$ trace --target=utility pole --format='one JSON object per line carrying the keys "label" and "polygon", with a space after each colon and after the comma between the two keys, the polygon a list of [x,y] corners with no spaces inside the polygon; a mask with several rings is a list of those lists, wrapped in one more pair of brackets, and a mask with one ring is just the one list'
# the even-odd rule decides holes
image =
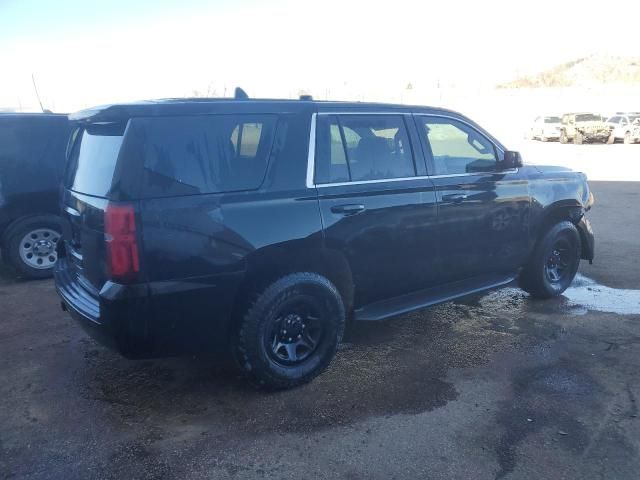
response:
{"label": "utility pole", "polygon": [[36,96],[41,108],[42,112],[44,112],[45,111],[42,104],[37,88],[33,72],[31,75],[32,79],[32,81]]}

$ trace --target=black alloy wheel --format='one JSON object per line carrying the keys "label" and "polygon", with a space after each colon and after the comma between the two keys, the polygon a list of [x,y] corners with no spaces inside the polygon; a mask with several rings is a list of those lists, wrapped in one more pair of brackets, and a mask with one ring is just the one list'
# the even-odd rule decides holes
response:
{"label": "black alloy wheel", "polygon": [[562,281],[567,274],[569,270],[571,259],[570,253],[571,245],[567,238],[561,236],[553,245],[546,262],[545,267],[545,274],[549,282],[554,283],[558,283]]}
{"label": "black alloy wheel", "polygon": [[273,360],[284,365],[294,365],[305,361],[316,349],[323,339],[325,322],[320,317],[321,308],[317,304],[318,300],[309,296],[299,296],[281,306],[279,313],[274,316],[269,334],[265,339],[268,343],[267,348]]}

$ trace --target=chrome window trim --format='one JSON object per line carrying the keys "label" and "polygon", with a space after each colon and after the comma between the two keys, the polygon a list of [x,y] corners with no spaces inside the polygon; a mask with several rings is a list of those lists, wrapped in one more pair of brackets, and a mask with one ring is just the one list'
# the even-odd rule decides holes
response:
{"label": "chrome window trim", "polygon": [[310,129],[309,142],[308,157],[307,162],[306,185],[307,188],[314,188],[315,186],[314,182],[315,170],[316,131],[316,122],[317,112],[312,114]]}
{"label": "chrome window trim", "polygon": [[383,179],[363,180],[356,181],[338,182],[320,184],[316,184],[315,187],[320,188],[339,186],[360,185],[364,184],[387,183],[400,181],[404,181],[426,179],[431,178],[427,176],[414,176],[412,177],[403,177]]}
{"label": "chrome window trim", "polygon": [[480,172],[456,174],[436,175],[430,176],[428,175],[422,176],[393,178],[355,181],[347,182],[339,182],[320,184],[315,184],[315,188],[321,188],[337,186],[343,186],[382,183],[388,183],[402,181],[433,179],[460,177],[468,177],[484,175],[490,175],[503,174],[516,173],[520,170],[516,168],[502,171],[490,172]]}
{"label": "chrome window trim", "polygon": [[324,111],[322,112],[316,112],[312,114],[309,139],[309,146],[307,163],[306,184],[306,188],[323,188],[337,186],[357,185],[394,182],[403,181],[474,176],[492,174],[499,174],[516,173],[520,170],[518,168],[501,171],[491,172],[481,172],[439,175],[429,175],[405,177],[355,181],[318,184],[314,183],[315,167],[316,120],[318,115],[406,115],[439,117],[451,119],[467,125],[485,138],[499,151],[504,154],[504,150],[473,125],[459,118],[450,115],[415,112],[396,112],[392,111],[384,112],[350,111]]}

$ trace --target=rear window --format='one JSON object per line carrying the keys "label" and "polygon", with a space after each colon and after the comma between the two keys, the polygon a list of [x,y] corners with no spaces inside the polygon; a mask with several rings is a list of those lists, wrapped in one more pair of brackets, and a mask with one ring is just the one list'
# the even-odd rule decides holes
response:
{"label": "rear window", "polygon": [[123,138],[123,125],[110,124],[90,126],[79,131],[72,149],[65,177],[65,187],[77,192],[94,196],[104,197],[108,196],[112,183],[119,153]]}
{"label": "rear window", "polygon": [[143,159],[142,197],[157,197],[225,192],[258,189],[266,173],[277,117],[273,115],[248,115],[219,115],[139,118],[131,120],[130,131],[140,149],[139,153]]}

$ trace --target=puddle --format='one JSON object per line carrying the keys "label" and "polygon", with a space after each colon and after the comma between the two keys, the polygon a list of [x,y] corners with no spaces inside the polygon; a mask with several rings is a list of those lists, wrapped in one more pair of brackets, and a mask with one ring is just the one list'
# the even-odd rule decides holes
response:
{"label": "puddle", "polygon": [[626,289],[618,289],[604,286],[585,276],[578,274],[571,285],[563,294],[571,304],[584,307],[589,310],[613,313],[625,315],[640,314],[640,290]]}

